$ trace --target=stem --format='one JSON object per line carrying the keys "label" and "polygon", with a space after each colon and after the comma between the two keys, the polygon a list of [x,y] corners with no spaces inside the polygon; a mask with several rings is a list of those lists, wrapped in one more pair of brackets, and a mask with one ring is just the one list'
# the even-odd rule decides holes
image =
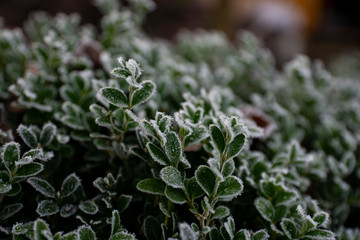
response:
{"label": "stem", "polygon": [[128,109],[131,110],[132,106],[132,97],[134,90],[132,86],[130,84],[129,89],[129,96]]}
{"label": "stem", "polygon": [[[123,142],[124,137],[127,130],[128,121],[127,117],[125,117],[124,122],[124,127],[120,133],[118,135],[119,130],[118,130],[113,127],[112,126],[110,130],[113,135],[115,135],[116,136],[111,139],[114,140],[120,143]],[[130,175],[131,175],[131,169],[127,161],[127,158],[121,158],[121,160],[124,166],[126,172]],[[110,121],[113,126],[114,124],[111,117],[110,116]],[[110,115],[113,112],[109,112]],[[116,153],[115,154],[116,156]]]}
{"label": "stem", "polygon": [[[172,205],[170,200],[168,200],[167,203],[167,209],[169,213],[171,209],[171,205]],[[164,224],[167,229],[169,218],[168,216],[165,216]]]}
{"label": "stem", "polygon": [[[215,186],[213,191],[209,197],[210,206],[214,208],[217,201],[215,201],[215,197],[218,190],[220,181],[221,180],[218,176],[216,179]],[[203,222],[201,228],[202,230],[203,228],[210,225],[211,221],[212,213],[207,210],[201,215],[206,218],[205,227],[204,224]],[[219,166],[220,173],[222,172],[225,162],[229,159],[225,159],[225,155],[224,157],[221,153],[220,160],[220,168]],[[224,152],[228,152],[227,151],[228,146],[227,145],[224,151]],[[202,234],[205,240],[206,237],[206,234]]]}

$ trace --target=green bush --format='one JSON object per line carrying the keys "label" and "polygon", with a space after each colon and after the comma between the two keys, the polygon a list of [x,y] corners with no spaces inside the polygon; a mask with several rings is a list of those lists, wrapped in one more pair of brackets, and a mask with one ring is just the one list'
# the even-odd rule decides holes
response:
{"label": "green bush", "polygon": [[211,32],[182,32],[174,45],[161,40],[153,40],[142,32],[141,25],[147,12],[154,8],[153,3],[146,0],[129,0],[128,6],[121,6],[114,0],[96,0],[96,4],[103,13],[100,32],[93,26],[79,24],[79,16],[59,14],[54,17],[41,13],[34,14],[22,29],[0,29],[0,96],[1,100],[0,227],[0,239],[180,239],[185,240],[208,239],[214,240],[323,239],[359,240],[360,190],[360,82],[355,78],[333,76],[318,62],[311,63],[307,57],[299,56],[287,64],[282,72],[275,69],[272,56],[255,37],[246,32],[241,33],[236,43],[231,45],[222,34]]}

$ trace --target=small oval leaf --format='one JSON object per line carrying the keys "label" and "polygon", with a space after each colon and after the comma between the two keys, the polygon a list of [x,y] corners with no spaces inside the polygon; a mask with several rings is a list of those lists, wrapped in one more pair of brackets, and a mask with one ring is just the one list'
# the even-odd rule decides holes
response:
{"label": "small oval leaf", "polygon": [[154,144],[150,142],[146,144],[146,146],[153,160],[161,165],[165,166],[169,165],[169,161],[166,156],[164,152]]}
{"label": "small oval leaf", "polygon": [[182,154],[182,152],[181,143],[177,135],[173,132],[170,132],[166,134],[165,150],[166,154],[170,160],[176,167],[179,162]]}
{"label": "small oval leaf", "polygon": [[128,101],[127,97],[123,91],[122,90],[110,87],[104,87],[100,89],[99,93],[100,95],[105,101],[118,107],[127,107],[128,105]]}
{"label": "small oval leaf", "polygon": [[183,185],[182,177],[180,171],[175,168],[171,166],[167,166],[169,167],[164,167],[160,172],[161,179],[168,185],[174,188],[184,188],[184,183]]}
{"label": "small oval leaf", "polygon": [[86,201],[79,204],[79,209],[85,213],[91,215],[93,215],[97,213],[98,211],[98,207],[93,201],[89,200]]}
{"label": "small oval leaf", "polygon": [[0,219],[1,221],[6,219],[12,216],[18,212],[23,208],[23,204],[21,203],[14,203],[16,204],[11,204],[6,206],[1,210],[0,215]]}
{"label": "small oval leaf", "polygon": [[224,151],[225,147],[225,139],[223,134],[221,130],[215,125],[211,125],[210,128],[210,135],[213,142],[216,148],[221,155]]}
{"label": "small oval leaf", "polygon": [[227,199],[225,200],[230,200],[241,194],[243,189],[243,184],[241,180],[234,176],[228,176],[224,181],[220,182],[219,187],[217,193],[217,197]]}
{"label": "small oval leaf", "polygon": [[34,177],[32,177],[30,178],[26,181],[38,191],[46,197],[55,198],[55,190],[51,184],[44,180],[40,178]]}
{"label": "small oval leaf", "polygon": [[244,146],[246,141],[246,137],[244,133],[237,135],[229,145],[228,148],[226,155],[226,158],[229,159],[235,157],[240,153]]}
{"label": "small oval leaf", "polygon": [[164,191],[165,189],[164,185],[162,181],[157,179],[143,179],[145,180],[141,180],[137,185],[137,189],[140,191],[152,194],[163,195],[164,195]]}
{"label": "small oval leaf", "polygon": [[1,156],[6,168],[9,172],[9,173],[14,171],[16,164],[17,160],[18,162],[20,158],[20,147],[18,143],[14,142],[10,142],[6,144],[5,144],[3,148],[3,151]]}
{"label": "small oval leaf", "polygon": [[54,201],[50,200],[44,200],[40,202],[39,203],[37,207],[36,211],[41,217],[45,216],[49,216],[55,214],[59,211],[59,207],[58,206]]}
{"label": "small oval leaf", "polygon": [[23,178],[36,175],[42,171],[44,167],[43,166],[43,165],[39,163],[34,162],[29,164],[23,165],[18,169],[17,168],[16,174],[16,178]]}
{"label": "small oval leaf", "polygon": [[64,198],[70,195],[81,185],[80,180],[75,174],[74,172],[73,174],[71,174],[67,177],[66,178],[63,182],[61,189],[61,197]]}
{"label": "small oval leaf", "polygon": [[182,189],[177,189],[170,186],[166,186],[165,191],[165,196],[172,202],[178,204],[184,204],[186,201],[186,197]]}
{"label": "small oval leaf", "polygon": [[51,142],[55,136],[57,129],[55,125],[53,123],[49,122],[50,123],[46,123],[43,127],[40,136],[40,143],[42,147],[46,146],[51,143]]}
{"label": "small oval leaf", "polygon": [[206,166],[202,165],[195,171],[195,177],[197,182],[200,186],[205,192],[208,196],[213,192],[216,182],[216,176],[210,168]]}
{"label": "small oval leaf", "polygon": [[21,124],[20,124],[18,128],[17,129],[18,134],[19,134],[25,143],[27,145],[31,148],[36,148],[38,140],[36,135],[27,127]]}
{"label": "small oval leaf", "polygon": [[132,96],[131,102],[131,106],[135,106],[135,105],[143,103],[150,99],[153,94],[154,94],[155,90],[155,85],[152,81],[148,80],[141,83],[141,87],[139,89],[135,90]]}

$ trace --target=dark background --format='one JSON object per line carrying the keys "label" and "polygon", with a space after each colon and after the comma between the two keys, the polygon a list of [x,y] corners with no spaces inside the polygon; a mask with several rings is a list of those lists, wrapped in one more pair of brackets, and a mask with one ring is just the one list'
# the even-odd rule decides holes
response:
{"label": "dark background", "polygon": [[[144,25],[144,29],[150,36],[167,38],[173,40],[176,33],[183,28],[193,29],[198,28],[213,29],[224,31],[233,40],[238,29],[247,29],[252,31],[263,39],[265,43],[274,53],[279,62],[284,62],[290,59],[295,53],[300,52],[307,54],[312,58],[318,58],[328,62],[342,54],[357,51],[360,46],[360,19],[357,6],[357,1],[351,0],[293,0],[294,4],[305,17],[305,23],[299,25],[282,28],[276,25],[264,26],[261,21],[257,22],[258,18],[268,14],[267,8],[260,10],[255,15],[253,10],[257,8],[255,2],[263,2],[254,0],[155,0],[157,8],[149,14]],[[4,21],[5,27],[11,28],[16,27],[21,27],[31,12],[42,10],[54,15],[59,12],[69,13],[76,12],[82,16],[82,23],[91,23],[98,26],[102,14],[92,5],[91,0],[59,0],[55,1],[45,0],[0,0],[0,16]],[[280,23],[291,23],[291,19],[282,18]],[[291,2],[291,0],[281,1],[266,0],[274,3]],[[252,10],[248,10],[249,1],[252,1]],[[274,16],[276,21],[276,12]]]}

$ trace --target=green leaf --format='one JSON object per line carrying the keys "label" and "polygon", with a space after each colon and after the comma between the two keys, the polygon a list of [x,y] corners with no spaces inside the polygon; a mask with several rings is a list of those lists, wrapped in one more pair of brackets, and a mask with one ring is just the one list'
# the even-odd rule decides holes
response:
{"label": "green leaf", "polygon": [[[9,172],[4,170],[0,170],[0,182],[9,182],[10,180]],[[1,152],[1,147],[0,150]]]}
{"label": "green leaf", "polygon": [[76,103],[68,102],[69,101],[65,102],[61,105],[62,109],[66,114],[67,115],[72,116],[78,118],[76,117],[80,116],[83,111],[82,111],[81,107],[75,104]]}
{"label": "green leaf", "polygon": [[143,230],[144,228],[144,234],[147,240],[157,240],[162,238],[161,226],[159,222],[155,217],[151,216],[147,216],[144,221]]}
{"label": "green leaf", "polygon": [[260,197],[255,200],[255,205],[256,209],[257,209],[264,219],[270,222],[274,216],[275,212],[274,207],[273,207],[271,202],[268,200],[262,197]]}
{"label": "green leaf", "polygon": [[76,173],[73,173],[66,177],[62,184],[60,194],[61,192],[61,197],[64,198],[71,195],[71,194],[75,192],[77,188],[81,185],[80,180],[75,174]]}
{"label": "green leaf", "polygon": [[20,158],[20,146],[18,143],[14,142],[10,142],[6,144],[5,144],[3,148],[3,153],[2,151],[1,157],[4,163],[6,168],[9,172],[10,173],[14,171],[16,164],[17,160],[18,162]]}
{"label": "green leaf", "polygon": [[67,218],[71,216],[76,213],[78,209],[77,206],[76,206],[72,204],[66,204],[62,206],[60,210],[60,216],[64,218]]}
{"label": "green leaf", "polygon": [[113,122],[116,122],[116,127],[117,125],[119,129],[120,127],[120,129],[124,127],[124,124],[126,120],[126,116],[125,112],[123,108],[120,108],[116,109],[116,110],[112,112],[112,119],[116,119],[116,121],[113,120]]}
{"label": "green leaf", "polygon": [[43,157],[44,153],[42,149],[40,148],[36,148],[38,149],[32,149],[23,154],[22,158],[26,158],[30,157],[33,161],[34,160],[38,158],[41,159]]}
{"label": "green leaf", "polygon": [[235,157],[240,153],[244,146],[246,141],[246,137],[244,133],[237,135],[229,145],[227,150],[226,157],[228,159]]}
{"label": "green leaf", "polygon": [[1,178],[0,181],[0,194],[4,194],[8,192],[12,189],[12,185],[10,183],[2,182]]}
{"label": "green leaf", "polygon": [[245,229],[242,229],[238,231],[235,235],[234,240],[251,240],[251,235],[249,231]]}
{"label": "green leaf", "polygon": [[199,166],[198,168],[195,172],[195,177],[197,182],[207,195],[210,196],[212,193],[214,189],[216,182],[216,176],[209,167],[202,165],[203,166]]}
{"label": "green leaf", "polygon": [[214,146],[218,151],[221,154],[223,154],[225,147],[225,139],[223,134],[221,130],[215,125],[210,125],[210,135],[212,140],[214,144]]}
{"label": "green leaf", "polygon": [[16,179],[21,178],[23,178],[36,175],[41,172],[44,168],[42,164],[33,162],[29,164],[23,165],[19,168],[17,169],[16,174]]}
{"label": "green leaf", "polygon": [[40,216],[40,217],[52,215],[57,213],[58,211],[59,213],[59,208],[57,204],[54,201],[50,200],[44,200],[40,202],[39,203],[37,207],[36,211]]}
{"label": "green leaf", "polygon": [[134,91],[132,97],[131,102],[131,106],[135,106],[135,105],[143,103],[150,99],[153,94],[154,94],[155,90],[155,85],[152,81],[148,80],[146,81],[144,81],[141,83],[141,87]]}
{"label": "green leaf", "polygon": [[127,107],[128,105],[128,101],[127,97],[123,91],[119,89],[108,87],[104,87],[100,89],[99,94],[105,101],[118,107]]}
{"label": "green leaf", "polygon": [[75,117],[67,115],[65,115],[60,119],[62,123],[70,128],[78,130],[83,130],[85,129],[81,120]]}
{"label": "green leaf", "polygon": [[106,115],[107,111],[105,108],[97,104],[91,104],[89,108],[92,113],[97,117]]}
{"label": "green leaf", "polygon": [[251,240],[265,240],[269,238],[270,237],[268,233],[264,230],[260,230],[256,232],[255,232],[252,237]]}
{"label": "green leaf", "polygon": [[220,206],[215,209],[215,212],[212,218],[215,219],[222,219],[228,216],[229,216],[230,212],[229,208],[224,206]]}
{"label": "green leaf", "polygon": [[22,188],[20,183],[14,183],[12,184],[12,188],[9,192],[8,191],[6,195],[9,196],[15,196],[19,194],[21,192]]}
{"label": "green leaf", "polygon": [[86,131],[76,130],[72,130],[70,134],[71,138],[75,140],[80,142],[87,141],[91,141],[91,137],[90,137],[88,132]]}
{"label": "green leaf", "polygon": [[161,165],[165,166],[169,165],[169,161],[166,156],[164,152],[154,144],[150,142],[148,142],[146,146],[153,160]]}
{"label": "green leaf", "polygon": [[127,209],[130,204],[132,200],[133,196],[129,195],[122,194],[119,198],[117,202],[116,208],[119,212],[120,213]]}
{"label": "green leaf", "polygon": [[105,193],[106,192],[108,188],[106,183],[105,183],[104,179],[103,179],[99,177],[100,178],[95,179],[93,182],[94,187],[98,189],[101,193]]}
{"label": "green leaf", "polygon": [[160,172],[161,179],[168,185],[169,185],[174,188],[184,188],[184,186],[182,178],[180,171],[175,168],[171,166],[167,166],[169,167],[164,167]]}
{"label": "green leaf", "polygon": [[185,181],[185,186],[186,190],[189,195],[191,199],[195,199],[200,197],[205,194],[205,193],[198,183],[197,182],[195,177],[191,177],[193,178],[187,179]]}
{"label": "green leaf", "polygon": [[306,237],[310,239],[321,240],[335,240],[335,234],[330,231],[326,230],[318,229],[314,229],[316,230],[311,230],[305,234],[305,238]]}
{"label": "green leaf", "polygon": [[45,236],[48,235],[52,236],[50,229],[47,223],[41,219],[37,219],[34,224],[34,240],[47,240],[49,239]]}
{"label": "green leaf", "polygon": [[298,196],[296,192],[292,190],[291,191],[290,189],[279,192],[279,190],[273,202],[275,206],[276,206],[290,202],[294,200]]}
{"label": "green leaf", "polygon": [[220,233],[216,227],[213,227],[210,231],[209,236],[210,240],[218,240],[223,238],[221,236]]}
{"label": "green leaf", "polygon": [[145,180],[141,180],[137,185],[137,189],[140,191],[152,194],[163,195],[164,195],[164,191],[165,189],[164,185],[162,181],[157,179],[143,179]]}
{"label": "green leaf", "polygon": [[61,236],[60,240],[78,240],[79,238],[79,236],[77,232],[70,232],[66,234],[62,236]]}
{"label": "green leaf", "polygon": [[135,238],[132,234],[125,232],[119,232],[109,238],[109,240],[135,240]]}
{"label": "green leaf", "polygon": [[266,181],[262,180],[260,183],[260,188],[263,194],[268,198],[274,198],[277,192],[275,184],[273,181]]}
{"label": "green leaf", "polygon": [[298,231],[295,223],[291,220],[287,218],[285,218],[281,221],[280,225],[286,236],[290,239],[296,239],[298,235]]}
{"label": "green leaf", "polygon": [[191,145],[199,143],[203,140],[208,137],[208,134],[206,128],[203,126],[199,126],[195,128],[190,135],[186,136],[184,140],[185,140],[184,145],[185,148]]}
{"label": "green leaf", "polygon": [[95,232],[92,230],[90,226],[88,226],[82,225],[84,226],[80,226],[77,231],[79,235],[79,240],[95,240],[96,238]]}
{"label": "green leaf", "polygon": [[4,207],[3,208],[0,213],[0,220],[2,221],[9,218],[10,217],[14,215],[18,212],[23,208],[23,204],[21,203],[14,203],[16,204],[11,204]]}
{"label": "green leaf", "polygon": [[140,121],[140,123],[144,131],[145,132],[153,136],[156,136],[157,134],[155,128],[146,120],[144,119]]}
{"label": "green leaf", "polygon": [[44,180],[40,178],[34,177],[32,177],[27,180],[27,181],[29,184],[46,197],[55,198],[55,190],[51,184]]}
{"label": "green leaf", "polygon": [[79,209],[85,213],[91,215],[93,215],[97,213],[98,211],[98,207],[93,201],[89,200],[86,201],[79,204]]}
{"label": "green leaf", "polygon": [[170,132],[166,134],[165,150],[166,154],[175,167],[176,166],[177,166],[179,162],[182,155],[182,152],[181,143],[177,135],[173,132]]}
{"label": "green leaf", "polygon": [[120,217],[119,212],[117,210],[113,210],[112,212],[111,225],[111,236],[115,235],[117,232],[121,230]]}
{"label": "green leaf", "polygon": [[168,199],[174,203],[179,204],[184,204],[186,201],[186,197],[182,189],[178,189],[168,186],[166,186],[165,191],[165,195]]}
{"label": "green leaf", "polygon": [[190,163],[186,158],[184,154],[180,159],[180,162],[182,166],[186,169],[190,169],[191,168],[191,164]]}
{"label": "green leaf", "polygon": [[223,167],[222,172],[223,177],[225,177],[229,176],[234,173],[235,168],[235,164],[233,159],[229,159],[231,160],[226,161]]}
{"label": "green leaf", "polygon": [[179,224],[179,228],[180,236],[181,240],[197,240],[196,234],[195,233],[193,229],[186,223],[181,223]]}
{"label": "green leaf", "polygon": [[219,187],[217,193],[217,197],[222,198],[229,200],[241,194],[243,189],[243,184],[241,180],[234,176],[228,176],[224,181],[220,182]]}
{"label": "green leaf", "polygon": [[288,210],[288,206],[284,205],[280,205],[275,207],[275,214],[272,220],[272,222],[278,222],[282,220],[288,213],[289,209]]}
{"label": "green leaf", "polygon": [[170,218],[171,216],[170,211],[166,208],[168,207],[167,204],[163,203],[165,202],[160,202],[159,204],[159,208],[164,215]]}
{"label": "green leaf", "polygon": [[[224,227],[227,233],[230,237],[231,238],[233,238],[235,234],[235,224],[234,220],[232,216],[231,216],[229,217],[228,217],[226,222],[224,223]],[[222,233],[224,232],[222,231],[221,231]]]}
{"label": "green leaf", "polygon": [[329,218],[329,214],[325,212],[319,212],[314,215],[313,219],[318,225],[319,226],[326,226],[326,225],[328,222]]}
{"label": "green leaf", "polygon": [[21,124],[20,124],[17,130],[18,133],[25,143],[25,144],[31,148],[36,148],[38,143],[37,136],[27,127]]}
{"label": "green leaf", "polygon": [[40,136],[40,143],[42,147],[46,146],[51,143],[51,142],[55,136],[56,132],[57,132],[57,128],[56,127],[53,123],[49,122],[50,123],[46,123],[43,127]]}
{"label": "green leaf", "polygon": [[20,235],[25,234],[30,230],[32,229],[29,229],[29,225],[32,225],[28,223],[27,224],[21,223],[17,223],[13,225],[12,230],[11,232],[15,235]]}

